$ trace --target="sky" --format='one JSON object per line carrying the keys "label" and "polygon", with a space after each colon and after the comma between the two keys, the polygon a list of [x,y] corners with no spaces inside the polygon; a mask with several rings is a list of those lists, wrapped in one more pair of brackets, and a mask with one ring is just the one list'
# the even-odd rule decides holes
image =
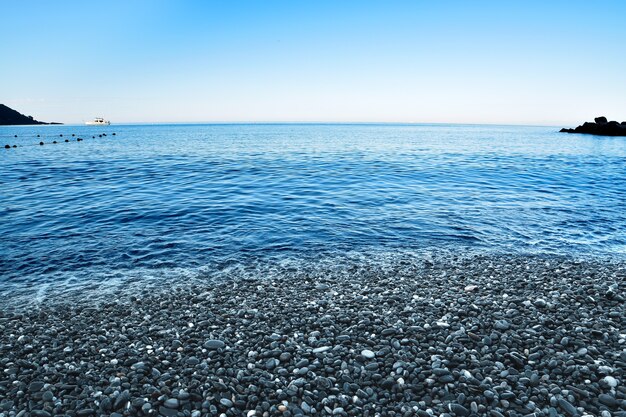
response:
{"label": "sky", "polygon": [[220,122],[379,122],[527,124],[572,126],[599,115],[626,121],[626,1],[531,0],[491,1],[417,1],[274,1],[108,0],[104,2],[68,1],[0,0],[0,102],[39,120],[79,124],[100,115],[113,123]]}

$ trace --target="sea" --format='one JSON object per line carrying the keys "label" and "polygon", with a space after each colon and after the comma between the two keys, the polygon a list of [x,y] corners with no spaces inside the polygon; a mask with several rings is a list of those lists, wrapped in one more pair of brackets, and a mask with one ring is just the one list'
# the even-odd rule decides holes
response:
{"label": "sea", "polygon": [[267,275],[280,268],[393,262],[394,257],[456,256],[474,254],[624,258],[626,254],[626,138],[557,133],[558,127],[433,124],[161,124],[153,125],[70,126],[0,126],[0,302],[38,301],[71,291],[89,295],[107,288],[120,291],[198,282],[244,269],[248,275]]}

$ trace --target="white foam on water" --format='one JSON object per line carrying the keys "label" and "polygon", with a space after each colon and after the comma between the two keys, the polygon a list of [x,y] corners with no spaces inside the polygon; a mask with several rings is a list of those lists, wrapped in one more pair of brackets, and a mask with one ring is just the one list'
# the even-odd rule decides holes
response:
{"label": "white foam on water", "polygon": [[248,280],[267,282],[284,278],[293,278],[314,283],[330,279],[357,280],[361,277],[373,274],[393,277],[398,280],[419,279],[419,271],[426,267],[443,267],[441,273],[447,273],[458,263],[476,256],[494,257],[494,262],[499,255],[477,251],[467,251],[459,253],[453,250],[429,248],[425,250],[353,251],[312,256],[277,256],[262,258],[243,258],[237,262],[219,263],[192,268],[163,268],[159,269],[141,268],[79,273],[74,272],[58,273],[42,278],[41,282],[10,283],[0,291],[0,303],[10,308],[64,302],[72,300],[97,302],[115,300],[125,297],[135,296],[140,297],[197,285],[200,295],[215,282],[232,281],[233,285],[249,285]]}

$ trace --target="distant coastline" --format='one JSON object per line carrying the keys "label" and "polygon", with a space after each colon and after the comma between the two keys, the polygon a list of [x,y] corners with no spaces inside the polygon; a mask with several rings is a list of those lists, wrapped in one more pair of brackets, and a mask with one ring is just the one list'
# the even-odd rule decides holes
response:
{"label": "distant coastline", "polygon": [[0,126],[13,125],[58,125],[63,124],[56,122],[44,122],[36,120],[31,116],[27,116],[3,104],[0,104]]}

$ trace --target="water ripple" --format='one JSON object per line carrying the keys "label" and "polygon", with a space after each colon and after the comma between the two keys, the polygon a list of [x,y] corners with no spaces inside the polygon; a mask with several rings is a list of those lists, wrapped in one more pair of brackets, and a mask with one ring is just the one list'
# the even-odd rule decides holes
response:
{"label": "water ripple", "polygon": [[[2,153],[3,192],[0,197],[0,286],[58,284],[61,280],[86,283],[111,271],[138,271],[202,267],[217,262],[243,262],[251,258],[376,251],[404,250],[448,247],[455,251],[472,250],[568,254],[574,253],[623,255],[626,251],[626,139],[557,134],[554,128],[497,126],[423,125],[166,125],[158,126],[110,126],[118,135],[89,139],[96,128],[77,126],[2,127],[0,137],[14,137],[20,147]],[[59,133],[88,137],[82,142],[30,147],[37,133],[45,139]]]}

